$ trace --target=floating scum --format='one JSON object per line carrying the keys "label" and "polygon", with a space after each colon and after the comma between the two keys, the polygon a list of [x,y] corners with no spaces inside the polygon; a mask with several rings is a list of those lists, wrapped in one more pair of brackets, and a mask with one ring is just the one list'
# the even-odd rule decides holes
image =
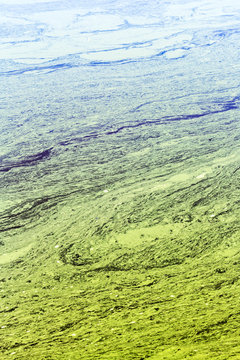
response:
{"label": "floating scum", "polygon": [[239,41],[239,3],[235,1],[177,1],[173,3],[153,1],[89,1],[85,4],[78,1],[1,1],[0,30],[0,89],[1,93],[0,152],[0,339],[0,359],[80,359],[185,359],[239,359],[239,167],[239,59],[237,45]]}

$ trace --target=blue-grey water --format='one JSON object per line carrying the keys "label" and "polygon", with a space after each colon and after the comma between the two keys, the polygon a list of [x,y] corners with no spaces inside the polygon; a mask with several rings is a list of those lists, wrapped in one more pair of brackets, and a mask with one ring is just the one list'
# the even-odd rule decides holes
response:
{"label": "blue-grey water", "polygon": [[[160,1],[87,1],[45,1],[35,2],[27,1],[1,1],[0,24],[0,57],[1,119],[0,126],[1,164],[1,173],[20,167],[22,172],[27,171],[23,166],[32,165],[30,171],[34,173],[34,164],[55,156],[59,157],[59,163],[67,145],[72,145],[81,138],[107,133],[129,125],[133,127],[142,122],[160,121],[168,121],[182,117],[199,119],[206,114],[222,114],[231,109],[238,109],[239,97],[239,34],[240,6],[237,1],[176,1],[172,2]],[[2,195],[1,208],[6,209],[24,196],[24,189],[29,190],[25,181],[23,192],[18,191],[21,181],[16,185],[11,176],[8,185],[1,187]],[[68,163],[58,170],[57,165],[47,173],[63,171],[72,165]],[[46,191],[38,188],[41,183],[33,191]],[[12,180],[14,184],[14,189],[12,194]]]}

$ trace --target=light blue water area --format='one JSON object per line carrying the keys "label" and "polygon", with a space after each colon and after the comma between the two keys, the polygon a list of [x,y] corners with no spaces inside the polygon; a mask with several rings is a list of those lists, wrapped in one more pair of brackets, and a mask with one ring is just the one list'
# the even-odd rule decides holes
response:
{"label": "light blue water area", "polygon": [[[172,2],[160,1],[119,1],[46,1],[34,2],[30,0],[7,1],[1,0],[1,49],[0,58],[10,63],[2,64],[2,75],[11,75],[25,73],[31,71],[50,71],[64,69],[85,64],[96,65],[130,61],[157,56],[169,59],[177,59],[185,57],[197,50],[200,55],[203,48],[213,46],[220,43],[223,39],[232,37],[239,32],[239,15],[240,7],[237,1],[219,2],[214,0],[202,2],[198,1],[176,1]],[[55,63],[46,63],[51,60]],[[73,56],[77,54],[77,59]]]}

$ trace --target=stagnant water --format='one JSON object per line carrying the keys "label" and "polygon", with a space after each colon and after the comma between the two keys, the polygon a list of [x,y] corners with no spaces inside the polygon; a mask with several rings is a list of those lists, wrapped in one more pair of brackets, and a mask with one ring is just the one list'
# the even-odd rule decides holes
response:
{"label": "stagnant water", "polygon": [[240,100],[239,79],[240,4],[235,0],[221,1],[122,1],[98,0],[92,1],[0,0],[0,264],[1,268],[0,341],[1,358],[30,359],[184,359],[216,359],[239,358],[239,337],[237,323],[239,319],[237,287],[239,267],[239,198],[240,140],[239,109]]}

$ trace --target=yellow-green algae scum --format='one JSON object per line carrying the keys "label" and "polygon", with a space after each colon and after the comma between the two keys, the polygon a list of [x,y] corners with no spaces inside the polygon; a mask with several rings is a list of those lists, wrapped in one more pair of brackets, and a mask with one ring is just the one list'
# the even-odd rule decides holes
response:
{"label": "yellow-green algae scum", "polygon": [[51,73],[32,73],[8,78],[1,85],[5,115],[11,119],[1,134],[8,156],[1,168],[0,343],[1,359],[107,360],[218,359],[240,359],[240,302],[239,181],[240,177],[239,124],[239,67],[234,66],[236,50],[234,46],[228,48],[229,60],[227,71],[222,64],[226,55],[223,43],[217,55],[212,50],[207,59],[191,56],[187,59],[166,61],[158,59],[110,65],[78,66]]}

